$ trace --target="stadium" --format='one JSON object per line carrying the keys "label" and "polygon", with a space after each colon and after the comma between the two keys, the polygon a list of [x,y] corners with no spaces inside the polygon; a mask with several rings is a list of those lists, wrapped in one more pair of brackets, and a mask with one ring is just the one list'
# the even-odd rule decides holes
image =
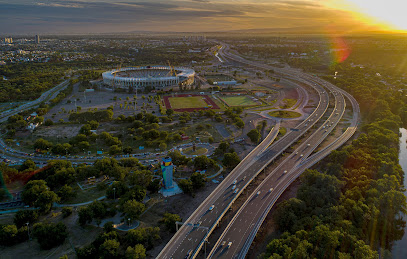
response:
{"label": "stadium", "polygon": [[184,85],[191,85],[194,81],[195,71],[191,69],[178,67],[176,68],[168,66],[146,66],[144,67],[133,67],[123,68],[105,72],[102,74],[104,83],[113,88],[122,88],[127,89],[131,87],[138,88],[144,88],[148,87],[161,88],[169,86],[178,86],[180,83]]}

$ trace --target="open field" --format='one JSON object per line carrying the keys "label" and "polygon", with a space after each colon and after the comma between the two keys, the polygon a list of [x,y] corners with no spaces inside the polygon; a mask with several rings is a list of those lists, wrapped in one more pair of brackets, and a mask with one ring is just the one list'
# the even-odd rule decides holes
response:
{"label": "open field", "polygon": [[203,155],[207,153],[209,151],[205,148],[201,147],[196,147],[196,148],[195,152],[192,147],[189,147],[183,150],[184,155],[185,154],[190,155]]}
{"label": "open field", "polygon": [[163,98],[164,104],[166,109],[172,109],[177,112],[193,112],[198,110],[213,109],[220,109],[218,105],[214,101],[214,100],[207,95],[200,95],[182,94],[175,97],[171,96],[164,96]]}
{"label": "open field", "polygon": [[230,107],[243,106],[250,106],[259,105],[259,103],[258,103],[251,98],[247,96],[243,95],[239,96],[223,96],[219,97]]}
{"label": "open field", "polygon": [[193,108],[200,108],[207,107],[208,105],[203,99],[202,97],[198,96],[193,96],[191,97],[173,97],[169,98],[169,99],[172,109],[176,109]]}
{"label": "open field", "polygon": [[297,118],[302,116],[301,114],[296,112],[290,111],[275,111],[267,113],[271,116],[281,118]]}
{"label": "open field", "polygon": [[218,74],[219,75],[205,75],[205,78],[208,79],[215,81],[213,82],[226,81],[230,81],[235,79],[231,77],[230,76]]}
{"label": "open field", "polygon": [[283,99],[283,102],[281,106],[279,107],[283,109],[288,109],[294,106],[297,102],[297,100],[295,99]]}

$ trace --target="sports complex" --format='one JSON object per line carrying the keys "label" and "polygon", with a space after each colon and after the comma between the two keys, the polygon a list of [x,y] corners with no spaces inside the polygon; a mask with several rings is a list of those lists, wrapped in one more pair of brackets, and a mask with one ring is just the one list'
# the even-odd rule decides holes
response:
{"label": "sports complex", "polygon": [[180,83],[184,85],[190,85],[194,83],[195,70],[181,67],[161,66],[145,66],[143,67],[131,67],[118,69],[105,72],[102,75],[104,83],[112,88],[120,88],[127,89],[131,87],[138,88],[152,87],[159,88],[170,86],[178,86]]}
{"label": "sports complex", "polygon": [[213,109],[220,109],[218,105],[207,95],[184,94],[179,94],[175,96],[164,96],[163,99],[166,109],[172,109],[177,112],[192,112],[200,110]]}

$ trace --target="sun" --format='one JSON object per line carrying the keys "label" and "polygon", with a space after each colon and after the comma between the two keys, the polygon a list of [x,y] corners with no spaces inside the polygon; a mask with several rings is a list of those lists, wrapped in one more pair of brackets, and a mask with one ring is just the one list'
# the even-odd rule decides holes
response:
{"label": "sun", "polygon": [[350,0],[342,1],[344,0],[339,0],[343,6],[347,6],[353,11],[358,13],[367,15],[369,20],[376,22],[382,26],[389,29],[402,30],[407,31],[407,20],[405,15],[405,11],[407,6],[407,2],[402,1],[398,0]]}

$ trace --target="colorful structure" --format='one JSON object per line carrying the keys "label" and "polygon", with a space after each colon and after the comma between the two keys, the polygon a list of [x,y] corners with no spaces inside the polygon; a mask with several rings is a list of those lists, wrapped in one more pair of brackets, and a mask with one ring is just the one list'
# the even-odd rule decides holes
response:
{"label": "colorful structure", "polygon": [[161,169],[162,169],[163,177],[164,188],[166,189],[170,189],[174,187],[173,176],[173,168],[172,159],[169,157],[165,157],[162,162]]}

